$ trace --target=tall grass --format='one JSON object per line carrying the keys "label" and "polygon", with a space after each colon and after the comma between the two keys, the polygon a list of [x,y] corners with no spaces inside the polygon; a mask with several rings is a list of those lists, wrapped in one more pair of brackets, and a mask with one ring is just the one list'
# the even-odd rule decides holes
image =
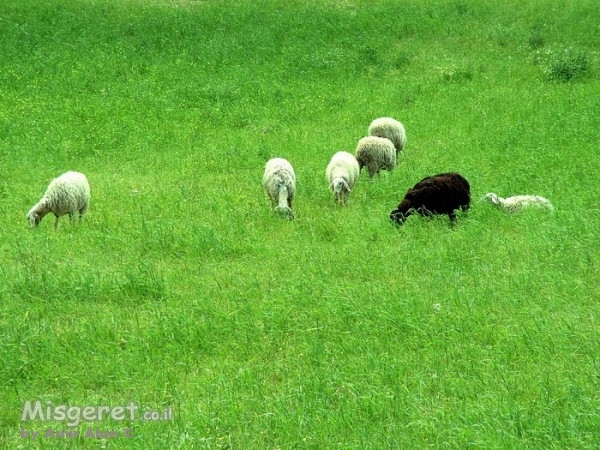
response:
{"label": "tall grass", "polygon": [[[597,5],[592,0],[567,3],[541,0],[518,6],[506,1],[289,1],[50,1],[8,0],[0,5],[0,321],[0,443],[7,448],[595,448],[600,433],[597,301],[599,297],[597,143],[599,138]],[[371,182],[362,177],[351,193],[348,208],[335,207],[323,175],[328,160],[339,149],[352,151],[373,117],[394,116],[405,124],[409,141],[397,169]],[[83,421],[76,429],[134,430],[134,438],[22,439],[19,430],[68,430],[64,422],[20,421],[24,401],[37,399],[57,405],[122,405],[134,400],[144,410],[174,409],[174,421]],[[447,218],[410,218],[402,228],[393,227],[387,217],[409,187],[425,176],[449,170],[459,171],[472,183],[473,207],[450,229]],[[57,231],[46,218],[36,230],[28,229],[25,216],[52,178],[67,170],[85,171],[93,188],[90,210],[81,225],[61,221]],[[282,221],[272,214],[260,183],[265,162],[276,155],[290,159],[298,176],[295,222]],[[477,200],[491,190],[503,196],[525,193],[544,195],[555,203],[554,215],[534,209],[511,217]]]}

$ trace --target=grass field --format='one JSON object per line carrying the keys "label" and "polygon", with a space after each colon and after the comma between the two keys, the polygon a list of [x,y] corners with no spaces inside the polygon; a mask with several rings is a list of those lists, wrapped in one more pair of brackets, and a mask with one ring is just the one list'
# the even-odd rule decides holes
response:
{"label": "grass field", "polygon": [[[203,1],[185,0],[4,0],[0,10],[0,448],[104,448],[167,449],[326,448],[600,449],[600,160],[597,147],[600,140],[600,12],[596,1],[378,0]],[[390,115],[405,123],[409,142],[396,170],[370,182],[364,174],[352,191],[348,208],[335,207],[323,173],[332,154],[341,149],[352,151],[373,118]],[[427,175],[456,170],[469,179],[474,206],[450,229],[447,218],[411,218],[399,229],[387,219],[408,188]],[[55,231],[49,215],[37,229],[29,229],[25,217],[52,178],[69,169],[85,172],[93,189],[89,212],[80,225],[63,218]],[[144,411],[172,410],[173,420],[83,420],[72,428],[63,419],[22,421],[24,403],[39,400],[46,406],[68,405],[71,419],[79,407],[137,404]],[[297,171],[296,221],[284,221],[273,215],[260,182],[265,162],[276,155],[289,159]],[[511,216],[477,200],[490,190],[500,195],[539,194],[553,200],[555,213],[534,209]],[[100,440],[84,436],[89,428],[120,433]],[[79,432],[79,437],[46,437],[47,430]],[[22,432],[41,432],[34,442]]]}

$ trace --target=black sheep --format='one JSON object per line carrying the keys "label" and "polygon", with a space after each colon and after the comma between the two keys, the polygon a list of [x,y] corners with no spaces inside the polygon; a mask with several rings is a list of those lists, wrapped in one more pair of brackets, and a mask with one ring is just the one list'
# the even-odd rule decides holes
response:
{"label": "black sheep", "polygon": [[400,226],[412,213],[416,212],[422,216],[430,216],[434,214],[447,214],[451,222],[456,220],[455,210],[460,209],[463,211],[468,211],[470,204],[470,186],[466,179],[457,173],[443,173],[425,178],[419,182],[412,188],[408,190],[404,198],[397,208],[390,213],[390,219]]}

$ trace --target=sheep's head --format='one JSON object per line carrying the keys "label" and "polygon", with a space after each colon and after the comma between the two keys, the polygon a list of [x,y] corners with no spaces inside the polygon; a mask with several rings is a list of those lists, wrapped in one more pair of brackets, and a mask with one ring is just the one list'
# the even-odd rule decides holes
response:
{"label": "sheep's head", "polygon": [[411,204],[405,200],[400,204],[397,209],[391,211],[390,215],[390,219],[398,225],[402,225],[405,221],[414,211]]}
{"label": "sheep's head", "polygon": [[403,224],[406,219],[406,217],[400,212],[397,209],[390,212],[390,220],[391,220],[398,225],[399,225]]}
{"label": "sheep's head", "polygon": [[493,193],[488,193],[481,199],[484,200],[489,200],[492,204],[496,205],[500,205],[501,204],[501,200],[499,196],[497,194]]}
{"label": "sheep's head", "polygon": [[334,192],[335,201],[339,203],[343,201],[343,192],[352,192],[347,182],[344,178],[339,177],[334,179],[330,185],[330,189]]}
{"label": "sheep's head", "polygon": [[27,216],[31,228],[38,226],[44,216],[48,214],[50,211],[45,201],[41,200],[40,202],[33,207],[31,209],[28,213]]}

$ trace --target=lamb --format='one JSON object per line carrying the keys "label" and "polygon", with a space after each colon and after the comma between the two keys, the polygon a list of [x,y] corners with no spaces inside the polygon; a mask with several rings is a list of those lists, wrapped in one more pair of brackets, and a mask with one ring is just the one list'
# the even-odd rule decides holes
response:
{"label": "lamb", "polygon": [[458,173],[443,173],[436,175],[424,178],[412,188],[408,190],[404,198],[397,208],[390,213],[390,219],[398,225],[401,225],[412,213],[416,212],[422,216],[430,216],[434,214],[447,214],[452,224],[456,220],[455,210],[460,209],[466,212],[470,206],[470,187],[468,181]]}
{"label": "lamb", "polygon": [[333,155],[326,169],[326,177],[329,183],[329,188],[333,191],[334,199],[337,204],[347,204],[349,194],[359,176],[360,171],[359,164],[353,155],[345,151],[339,151]]}
{"label": "lamb", "polygon": [[78,212],[80,222],[88,208],[90,197],[90,187],[87,178],[83,173],[72,171],[68,171],[51,181],[45,193],[38,203],[31,208],[27,215],[31,227],[37,227],[45,215],[52,212],[55,216],[54,228],[58,226],[60,216],[68,214],[71,222],[75,213]]}
{"label": "lamb", "polygon": [[379,174],[380,170],[385,170],[392,171],[396,165],[396,151],[393,142],[386,138],[375,136],[368,136],[360,139],[356,147],[355,156],[359,164],[359,171],[366,166],[371,180],[375,174]]}
{"label": "lamb", "polygon": [[389,139],[393,144],[396,150],[396,154],[401,152],[406,144],[407,139],[405,129],[402,123],[390,117],[381,117],[372,121],[368,129],[368,135],[373,136],[377,136]]}
{"label": "lamb", "polygon": [[545,207],[552,211],[553,211],[553,205],[549,200],[541,196],[535,195],[519,195],[506,198],[503,198],[494,193],[487,193],[481,200],[489,200],[494,205],[509,213],[517,213],[530,206],[535,207]]}
{"label": "lamb", "polygon": [[263,178],[263,186],[270,200],[275,211],[291,220],[295,219],[292,209],[292,200],[294,199],[296,187],[296,179],[294,170],[291,164],[286,159],[280,158],[273,158],[268,161],[265,167]]}

